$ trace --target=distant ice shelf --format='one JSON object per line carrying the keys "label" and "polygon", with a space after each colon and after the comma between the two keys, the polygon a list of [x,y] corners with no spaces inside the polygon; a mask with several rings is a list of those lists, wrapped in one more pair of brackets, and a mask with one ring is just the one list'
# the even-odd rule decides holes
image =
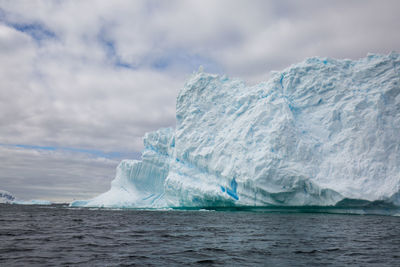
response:
{"label": "distant ice shelf", "polygon": [[190,77],[177,97],[175,129],[167,128],[145,134],[142,160],[123,160],[117,168],[117,173],[109,191],[93,199],[72,202],[70,206],[99,207],[155,208],[171,207],[290,206],[330,206],[347,199],[389,202],[400,206],[400,56],[397,52],[386,55],[371,54],[359,60],[341,60],[329,58],[309,58],[282,71],[272,73],[269,80],[250,87],[243,81],[223,76],[205,73],[201,70]]}
{"label": "distant ice shelf", "polygon": [[12,204],[27,205],[51,205],[52,203],[51,201],[36,199],[32,199],[34,200],[16,200],[12,202]]}

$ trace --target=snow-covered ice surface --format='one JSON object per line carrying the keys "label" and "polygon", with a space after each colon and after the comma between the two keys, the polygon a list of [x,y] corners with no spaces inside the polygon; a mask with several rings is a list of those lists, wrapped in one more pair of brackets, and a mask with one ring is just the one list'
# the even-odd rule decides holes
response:
{"label": "snow-covered ice surface", "polygon": [[123,160],[117,168],[117,174],[109,191],[93,199],[73,202],[70,206],[157,208],[172,207],[249,206],[277,206],[334,205],[344,199],[385,200],[400,206],[400,56],[397,52],[386,55],[370,55],[357,61],[326,58],[311,58],[279,72],[272,73],[270,80],[250,87],[243,81],[200,71],[192,75],[178,95],[176,110],[176,129],[163,129],[145,134],[142,161]]}

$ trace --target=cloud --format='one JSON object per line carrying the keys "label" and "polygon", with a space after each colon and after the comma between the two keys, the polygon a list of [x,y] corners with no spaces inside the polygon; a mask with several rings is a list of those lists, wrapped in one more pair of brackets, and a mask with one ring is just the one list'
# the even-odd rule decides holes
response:
{"label": "cloud", "polygon": [[[271,20],[267,17],[262,21],[251,21],[245,26],[247,35],[241,42],[216,52],[214,58],[218,58],[227,72],[256,81],[262,80],[270,70],[279,70],[308,57],[319,56],[356,59],[365,56],[368,52],[383,53],[388,53],[399,48],[398,27],[399,19],[393,11],[400,7],[400,3],[395,1],[383,3],[378,1],[348,1],[281,1],[275,5],[271,5],[267,8],[280,15],[277,19],[274,15]],[[258,9],[257,13],[262,13],[263,9]]]}
{"label": "cloud", "polygon": [[70,201],[74,199],[94,197],[99,192],[109,189],[111,179],[114,177],[115,168],[118,164],[118,160],[101,157],[95,157],[81,153],[61,152],[53,150],[43,149],[27,149],[20,147],[16,147],[0,146],[0,160],[2,163],[0,181],[3,189],[11,192],[21,199],[25,200],[43,198],[54,201]]}
{"label": "cloud", "polygon": [[[80,153],[85,150],[136,156],[143,149],[142,137],[145,132],[175,125],[175,99],[186,78],[202,64],[208,72],[224,73],[245,79],[252,83],[267,79],[270,70],[279,70],[313,55],[354,59],[364,56],[369,52],[387,53],[400,47],[400,38],[398,32],[400,2],[387,0],[384,4],[379,1],[250,1],[117,1],[0,1],[0,143],[10,145],[0,151],[0,157],[12,159],[6,167],[0,167],[0,188],[8,186],[10,180],[14,185],[10,191],[31,186],[30,194],[49,191],[35,187],[42,181],[50,181],[54,188],[60,188],[59,195],[67,198],[71,195],[62,175],[52,176],[50,165],[56,162],[60,172],[69,173],[71,168],[80,168],[78,173],[70,173],[71,180],[79,189],[86,188],[92,176],[100,177],[95,168],[112,174],[114,167],[90,154]],[[36,169],[31,166],[11,167],[26,159],[26,153],[32,153],[31,163],[41,167]],[[46,147],[68,148],[51,152],[36,148]],[[32,170],[28,180],[15,178],[25,175],[27,169]],[[83,163],[71,162],[69,157],[78,158]],[[17,149],[14,145],[25,145]]]}

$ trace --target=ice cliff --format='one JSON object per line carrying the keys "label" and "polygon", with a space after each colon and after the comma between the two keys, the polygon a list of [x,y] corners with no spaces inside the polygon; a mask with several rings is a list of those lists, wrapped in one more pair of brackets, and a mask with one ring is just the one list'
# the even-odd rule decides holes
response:
{"label": "ice cliff", "polygon": [[109,191],[91,200],[73,202],[71,206],[126,207],[190,207],[243,205],[250,206],[289,205],[333,205],[345,198],[390,201],[400,206],[400,54],[392,53],[388,55],[370,55],[357,61],[326,58],[311,58],[279,72],[273,73],[268,81],[250,87],[243,81],[200,71],[192,75],[177,97],[175,129],[163,129],[144,135],[144,149],[141,161],[125,160],[120,163]]}

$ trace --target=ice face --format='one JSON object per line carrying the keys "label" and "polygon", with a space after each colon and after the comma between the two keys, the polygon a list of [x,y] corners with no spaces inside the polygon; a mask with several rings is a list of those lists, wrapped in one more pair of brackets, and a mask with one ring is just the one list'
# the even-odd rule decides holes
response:
{"label": "ice face", "polygon": [[161,129],[155,132],[147,133],[144,138],[145,149],[142,155],[142,161],[132,160],[123,160],[117,168],[116,178],[112,181],[111,188],[109,191],[89,201],[76,201],[70,204],[74,206],[113,207],[165,207],[166,205],[164,200],[165,190],[164,188],[165,180],[168,175],[174,147],[173,129],[172,128]]}
{"label": "ice face", "polygon": [[192,75],[178,95],[176,113],[176,129],[163,129],[144,136],[145,149],[141,161],[124,161],[118,166],[117,175],[110,190],[92,200],[73,202],[74,206],[137,207],[224,206],[239,205],[259,206],[278,205],[332,205],[345,198],[373,200],[390,200],[400,206],[400,54],[393,53],[389,55],[371,55],[358,61],[323,58],[312,58],[272,75],[270,80],[251,87],[242,81],[200,71]]}

